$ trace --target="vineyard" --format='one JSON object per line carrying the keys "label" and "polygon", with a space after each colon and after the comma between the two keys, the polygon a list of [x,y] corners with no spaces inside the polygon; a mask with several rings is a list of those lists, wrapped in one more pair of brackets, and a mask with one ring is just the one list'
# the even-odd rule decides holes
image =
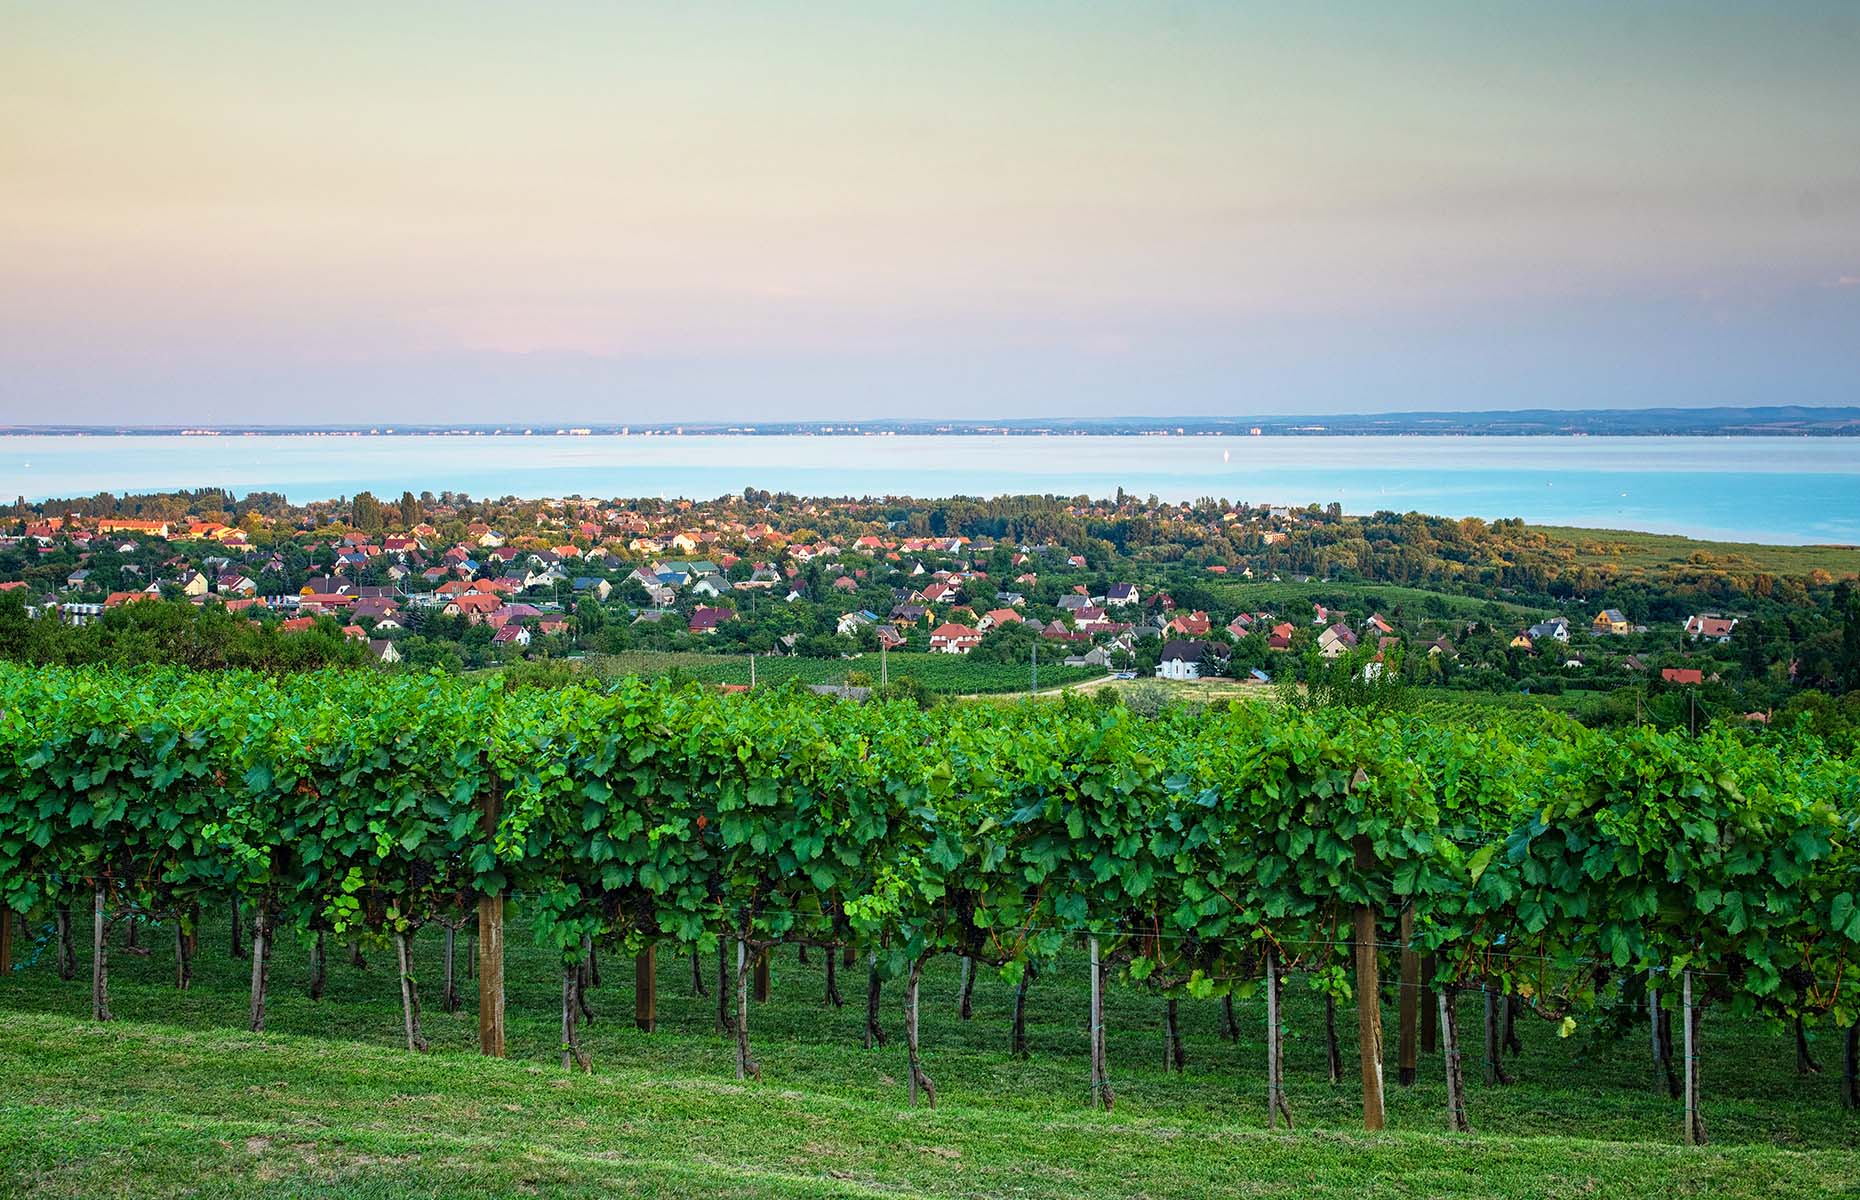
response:
{"label": "vineyard", "polygon": [[[1023,692],[1030,686],[1030,665],[988,662],[970,657],[934,653],[890,652],[884,669],[890,681],[912,680],[924,691],[942,696]],[[604,657],[603,666],[607,674],[632,674],[648,680],[673,675],[703,683],[747,685],[752,681],[748,657],[672,651],[628,651]],[[863,676],[875,685],[881,678],[879,655],[867,654],[853,660],[776,656],[757,657],[755,668],[756,683],[772,685],[795,681],[805,684],[845,685],[851,676]],[[1037,670],[1041,690],[1079,683],[1103,676],[1104,670],[1042,662]]]}
{"label": "vineyard", "polygon": [[0,668],[0,904],[11,910],[0,955],[55,964],[71,1011],[110,1021],[124,935],[164,930],[171,988],[190,992],[211,945],[232,941],[245,967],[242,1023],[265,1029],[279,963],[301,953],[310,997],[322,997],[353,955],[387,956],[400,993],[397,1044],[425,1051],[429,1009],[450,1015],[476,993],[479,1048],[506,1054],[506,993],[550,994],[553,1055],[572,1072],[590,1071],[590,990],[626,962],[640,1030],[656,1026],[664,974],[732,1039],[731,1073],[748,1081],[783,1072],[754,1020],[776,958],[807,953],[824,1002],[854,1012],[861,1041],[902,1045],[900,1102],[930,1108],[943,1088],[923,1018],[925,979],[956,980],[961,1005],[1000,996],[1015,1055],[1029,1054],[1029,1006],[1067,1003],[1089,1035],[1075,1092],[1080,1108],[1119,1103],[1116,1019],[1139,1000],[1162,1013],[1164,1065],[1182,1063],[1185,1026],[1207,1020],[1238,1043],[1237,1012],[1266,1033],[1237,1119],[1298,1129],[1305,1081],[1285,1033],[1315,1008],[1328,1080],[1348,1080],[1362,1126],[1382,1129],[1396,1088],[1425,1073],[1439,1082],[1433,1127],[1461,1136],[1481,1124],[1478,1084],[1503,1085],[1525,1039],[1554,1056],[1560,1043],[1604,1029],[1634,1041],[1672,1108],[1672,1141],[1708,1141],[1716,1025],[1793,1030],[1804,1071],[1821,1045],[1846,1106],[1859,1104],[1860,782],[1853,760],[1808,736],[1591,731],[1543,714],[1402,724],[1250,706],[1146,718],[1078,700],[1031,707],[850,705],[781,689],[732,696],[629,679],[609,689],[517,690],[432,677],[196,675]]}

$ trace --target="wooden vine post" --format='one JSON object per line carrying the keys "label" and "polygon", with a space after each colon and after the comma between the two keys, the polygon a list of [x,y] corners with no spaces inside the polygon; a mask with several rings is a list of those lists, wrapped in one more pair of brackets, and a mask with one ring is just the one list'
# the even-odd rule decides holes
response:
{"label": "wooden vine post", "polygon": [[395,940],[403,1013],[403,1025],[409,1052],[426,1053],[429,1047],[421,1029],[417,986],[414,974],[413,933],[409,931],[396,931]]}
{"label": "wooden vine post", "polygon": [[76,978],[77,962],[72,930],[73,926],[71,908],[69,904],[62,901],[55,907],[55,918],[58,941],[58,973],[61,980],[69,982]]}
{"label": "wooden vine post", "polygon": [[105,883],[100,875],[95,884],[93,898],[93,1021],[106,1022],[113,1019],[108,1004],[108,926],[105,902]]}
{"label": "wooden vine post", "polygon": [[[443,929],[443,981],[442,1008],[449,1013],[457,1011],[459,1006],[456,965],[456,929],[449,922]],[[320,965],[322,940],[319,933],[317,945],[318,960]]]}
{"label": "wooden vine post", "polygon": [[1398,1083],[1404,1087],[1412,1087],[1416,1082],[1418,1071],[1418,1039],[1420,1020],[1420,981],[1421,969],[1420,956],[1412,946],[1414,921],[1412,906],[1403,909],[1399,924],[1401,942],[1398,1051]]}
{"label": "wooden vine post", "polygon": [[1023,963],[1022,973],[1015,990],[1010,1027],[1010,1053],[1013,1058],[1024,1060],[1030,1057],[1025,1015],[1027,993],[1034,970],[1032,962]]}
{"label": "wooden vine post", "polygon": [[936,1095],[934,1083],[922,1067],[920,1040],[920,985],[924,958],[920,956],[912,961],[907,976],[905,1002],[905,1021],[909,1082],[909,1104],[915,1108],[921,1091],[929,1107],[936,1107]]}
{"label": "wooden vine post", "polygon": [[1842,1106],[1851,1110],[1860,1108],[1860,1021],[1856,1021],[1847,1028],[1844,1041],[1843,1070],[1841,1089]]}
{"label": "wooden vine post", "polygon": [[1652,970],[1648,974],[1647,999],[1651,1058],[1654,1071],[1656,1088],[1664,1087],[1663,1077],[1666,1064],[1661,1027],[1661,1013],[1659,991]]}
{"label": "wooden vine post", "polygon": [[736,1078],[740,1081],[751,1078],[760,1081],[762,1072],[750,1052],[748,1036],[748,1021],[751,981],[753,971],[752,954],[745,939],[739,935],[736,942],[735,1000]]}
{"label": "wooden vine post", "polygon": [[10,911],[0,909],[0,977],[10,974],[12,967],[12,936],[12,915]]}
{"label": "wooden vine post", "polygon": [[1682,996],[1684,1076],[1685,1140],[1686,1145],[1705,1145],[1707,1140],[1699,1107],[1700,1084],[1698,1069],[1699,1047],[1697,1033],[1698,1021],[1692,993],[1692,971],[1688,968],[1682,972]]}
{"label": "wooden vine post", "polygon": [[[480,1051],[484,1056],[505,1057],[504,929],[504,898],[501,892],[481,895],[478,904],[478,974]],[[494,847],[497,828],[501,817],[501,798],[497,782],[494,776],[485,791],[482,803],[482,834]]]}
{"label": "wooden vine post", "polygon": [[1509,1083],[1510,1079],[1503,1070],[1501,1059],[1503,1049],[1498,1012],[1499,994],[1498,990],[1489,979],[1481,988],[1483,1004],[1484,1034],[1484,1080],[1487,1086]]}
{"label": "wooden vine post", "polygon": [[636,959],[636,987],[635,1020],[638,1031],[652,1033],[656,1026],[656,947],[648,946]]}
{"label": "wooden vine post", "polygon": [[[315,934],[310,953],[310,976],[308,989],[309,999],[318,1000],[324,997],[327,981],[326,950],[326,939],[324,931],[320,930]],[[185,940],[180,938],[177,930],[177,950],[185,950]],[[449,965],[448,963],[448,987],[450,987]]]}
{"label": "wooden vine post", "polygon": [[564,964],[562,974],[561,1025],[562,1069],[568,1072],[578,1065],[591,1074],[591,1060],[580,1047],[577,1030],[580,1008],[581,964]]}
{"label": "wooden vine post", "polygon": [[250,983],[249,1028],[254,1032],[262,1032],[265,1024],[268,986],[268,963],[272,936],[271,929],[270,896],[262,893],[254,909],[252,937],[249,953],[251,962]]}
{"label": "wooden vine post", "polygon": [[1464,1078],[1458,1035],[1456,999],[1456,989],[1449,983],[1435,991],[1439,1030],[1439,1046],[1443,1054],[1447,1104],[1447,1126],[1450,1132],[1470,1132],[1471,1128],[1467,1117]]}
{"label": "wooden vine post", "polygon": [[1104,969],[1101,963],[1099,939],[1095,935],[1089,939],[1090,999],[1089,1038],[1093,1106],[1108,1111],[1112,1109],[1115,1099],[1108,1073],[1108,1065],[1105,1042],[1104,1009]]}
{"label": "wooden vine post", "polygon": [[879,1022],[882,982],[878,968],[878,949],[872,949],[869,953],[866,1013],[863,1043],[865,1049],[870,1050],[876,1047],[884,1047],[887,1039]]}
{"label": "wooden vine post", "polygon": [[[1357,999],[1364,1127],[1369,1131],[1382,1130],[1385,1123],[1382,1054],[1382,1032],[1380,1011],[1377,947],[1377,922],[1374,910],[1369,904],[1358,904],[1354,912],[1355,983]],[[1365,874],[1374,866],[1373,852],[1367,837],[1356,838],[1356,867]]]}
{"label": "wooden vine post", "polygon": [[720,934],[717,944],[717,977],[716,984],[717,1000],[716,1029],[719,1034],[727,1034],[733,1031],[733,1019],[731,1015],[732,975],[728,962],[728,940]]}
{"label": "wooden vine post", "polygon": [[1265,954],[1265,988],[1267,1012],[1268,1086],[1268,1127],[1275,1130],[1281,1116],[1288,1131],[1292,1128],[1292,1116],[1284,1090],[1283,1019],[1281,1012],[1282,982],[1278,966],[1276,946],[1268,945]]}
{"label": "wooden vine post", "polygon": [[1439,1039],[1439,1026],[1433,1015],[1437,1007],[1436,994],[1432,985],[1436,970],[1436,959],[1433,954],[1423,955],[1420,962],[1420,976],[1429,982],[1420,989],[1419,993],[1422,1016],[1420,1022],[1420,1053],[1430,1055],[1437,1051]]}

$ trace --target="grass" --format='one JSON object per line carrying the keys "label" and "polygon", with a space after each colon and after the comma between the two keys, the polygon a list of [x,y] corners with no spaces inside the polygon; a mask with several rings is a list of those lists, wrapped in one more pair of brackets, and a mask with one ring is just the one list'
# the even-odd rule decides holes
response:
{"label": "grass", "polygon": [[[1525,1021],[1517,1085],[1492,1089],[1470,1080],[1472,1137],[1443,1134],[1438,1063],[1427,1061],[1413,1090],[1393,1084],[1394,1008],[1388,1008],[1390,1131],[1362,1133],[1354,1080],[1332,1087],[1324,1066],[1322,1007],[1297,979],[1289,990],[1289,1090],[1298,1132],[1265,1131],[1261,1004],[1240,1001],[1241,1041],[1219,1040],[1217,1003],[1184,1002],[1190,1069],[1178,1076],[1161,1071],[1160,999],[1116,986],[1106,1016],[1118,1106],[1108,1115],[1087,1108],[1084,964],[1065,958],[1030,990],[1031,1062],[1004,1053],[1011,989],[985,972],[970,1022],[956,1019],[956,963],[938,959],[925,978],[924,1045],[940,1108],[906,1107],[898,987],[887,987],[884,1016],[891,1047],[860,1049],[862,970],[842,973],[843,1010],[821,1006],[821,951],[802,967],[793,948],[777,952],[774,997],[750,1017],[763,1083],[735,1083],[730,1044],[714,1032],[715,997],[693,997],[687,959],[660,958],[660,1029],[648,1035],[633,1029],[630,964],[609,960],[586,1043],[596,1059],[593,1077],[560,1071],[558,978],[512,923],[507,1062],[475,1057],[475,1016],[438,1011],[438,935],[420,939],[431,1056],[402,1051],[392,956],[373,951],[365,971],[332,952],[327,999],[305,997],[303,953],[293,944],[277,949],[268,1033],[243,1031],[245,965],[226,956],[223,929],[208,931],[193,991],[173,992],[164,937],[150,958],[112,957],[114,1024],[89,1023],[87,978],[61,983],[45,957],[0,982],[0,1194],[11,1196],[596,1196],[1252,1196],[1294,1191],[1301,1196],[1796,1196],[1853,1194],[1860,1186],[1859,1120],[1838,1108],[1833,1076],[1797,1077],[1788,1034],[1711,1015],[1704,1026],[1705,1112],[1715,1144],[1695,1151],[1678,1145],[1679,1111],[1650,1085],[1637,1024],[1615,1037],[1592,1024],[1563,1042],[1547,1022]],[[1463,1031],[1477,1043],[1475,996],[1462,1009]],[[1839,1070],[1833,1038],[1817,1043],[1831,1071]],[[1353,1022],[1339,1031],[1353,1057]]]}
{"label": "grass", "polygon": [[[890,680],[915,679],[926,691],[950,695],[1025,692],[1029,682],[1029,665],[987,662],[963,656],[901,651],[888,653],[887,673]],[[649,679],[676,670],[702,682],[747,684],[751,681],[747,656],[669,651],[628,651],[605,657],[604,668],[614,674],[636,674]],[[880,677],[880,655],[868,653],[852,659],[829,659],[794,657],[760,657],[755,661],[758,685],[775,685],[795,679],[808,684],[844,684],[851,673],[865,676],[875,685]],[[1106,674],[1101,668],[1067,667],[1057,660],[1072,651],[1042,649],[1042,660],[1051,652],[1054,661],[1041,661],[1038,680],[1042,689],[1085,682]]]}
{"label": "grass", "polygon": [[1514,603],[1393,584],[1353,581],[1307,582],[1277,581],[1229,581],[1208,585],[1240,609],[1273,611],[1281,618],[1301,625],[1311,620],[1310,605],[1316,601],[1331,607],[1363,603],[1391,613],[1398,609],[1411,617],[1478,618],[1494,605],[1512,618],[1537,618],[1550,614],[1550,610]]}
{"label": "grass", "polygon": [[1231,677],[1215,677],[1193,680],[1170,680],[1140,675],[1135,679],[1114,681],[1107,686],[1119,691],[1161,688],[1171,701],[1204,705],[1237,700],[1272,704],[1278,702],[1278,693],[1275,687],[1243,683]]}
{"label": "grass", "polygon": [[1533,525],[1531,529],[1573,547],[1576,561],[1584,565],[1612,564],[1632,572],[1665,566],[1691,564],[1696,556],[1709,556],[1700,562],[1725,570],[1759,571],[1782,575],[1806,575],[1819,569],[1837,577],[1860,574],[1860,547],[1820,545],[1775,545],[1710,541],[1657,533]]}

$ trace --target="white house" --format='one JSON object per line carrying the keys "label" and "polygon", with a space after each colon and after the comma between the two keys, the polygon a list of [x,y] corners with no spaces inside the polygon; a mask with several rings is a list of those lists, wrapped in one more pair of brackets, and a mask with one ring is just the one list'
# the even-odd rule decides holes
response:
{"label": "white house", "polygon": [[1156,678],[1178,680],[1195,680],[1218,671],[1218,648],[1211,643],[1183,640],[1173,640],[1164,647],[1156,672]]}

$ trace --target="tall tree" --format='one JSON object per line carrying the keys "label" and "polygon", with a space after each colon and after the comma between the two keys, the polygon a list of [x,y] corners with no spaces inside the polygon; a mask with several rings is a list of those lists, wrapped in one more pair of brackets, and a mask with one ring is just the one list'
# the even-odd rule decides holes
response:
{"label": "tall tree", "polygon": [[359,530],[371,533],[380,533],[384,527],[384,515],[379,500],[366,490],[356,494],[352,502],[352,524]]}

